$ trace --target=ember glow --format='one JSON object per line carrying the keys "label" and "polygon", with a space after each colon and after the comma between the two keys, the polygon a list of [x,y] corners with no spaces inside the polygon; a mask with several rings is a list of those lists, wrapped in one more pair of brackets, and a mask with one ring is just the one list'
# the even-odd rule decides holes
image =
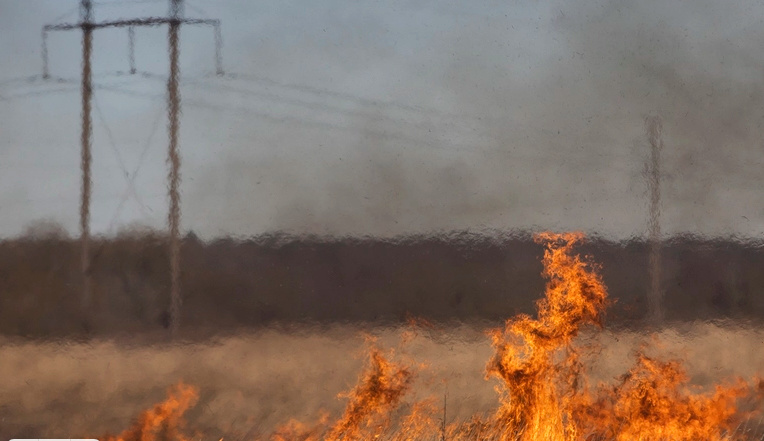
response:
{"label": "ember glow", "polygon": [[[573,253],[573,247],[585,239],[582,233],[542,233],[535,236],[536,242],[546,246],[543,262],[547,283],[544,297],[537,302],[537,318],[521,315],[507,320],[503,329],[488,331],[495,352],[486,367],[486,380],[495,381],[498,398],[495,412],[448,424],[441,414],[445,414],[435,397],[406,401],[419,368],[397,360],[395,351],[383,351],[371,340],[367,364],[354,389],[339,396],[348,401],[343,414],[334,417],[324,413],[313,422],[287,421],[272,434],[252,438],[273,441],[406,440],[597,441],[613,440],[622,441],[728,441],[753,439],[740,426],[758,415],[764,384],[760,379],[733,379],[710,390],[692,387],[680,361],[655,359],[642,351],[635,354],[634,367],[611,383],[591,384],[583,354],[596,349],[581,343],[578,338],[581,333],[602,328],[609,297],[596,264]],[[196,403],[198,394],[193,387],[180,384],[170,390],[167,400],[140,414],[133,427],[119,435],[106,437],[107,441],[144,441],[204,439],[204,434],[193,436],[187,434],[183,414]]]}

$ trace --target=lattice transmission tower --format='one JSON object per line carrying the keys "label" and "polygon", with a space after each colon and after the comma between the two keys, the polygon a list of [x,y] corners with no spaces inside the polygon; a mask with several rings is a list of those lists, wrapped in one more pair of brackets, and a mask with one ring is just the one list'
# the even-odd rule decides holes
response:
{"label": "lattice transmission tower", "polygon": [[92,283],[90,241],[90,206],[92,186],[91,173],[91,159],[92,130],[91,107],[93,90],[91,62],[94,30],[105,28],[128,28],[128,54],[131,74],[136,73],[134,47],[135,28],[168,25],[169,76],[167,83],[167,107],[169,140],[167,161],[169,165],[168,180],[168,195],[170,204],[168,217],[170,269],[170,294],[169,327],[173,334],[178,330],[182,300],[180,289],[180,197],[179,188],[180,178],[179,129],[181,105],[179,86],[179,35],[181,25],[199,25],[213,27],[215,43],[215,68],[218,75],[223,75],[221,47],[222,43],[220,19],[189,19],[184,17],[184,0],[169,0],[168,16],[125,19],[96,22],[93,18],[93,0],[80,0],[79,10],[80,22],[44,25],[42,31],[43,78],[49,78],[47,39],[51,31],[82,30],[81,117],[81,166],[82,172],[80,210],[81,269],[83,285],[81,302],[85,311],[89,310],[92,294]]}

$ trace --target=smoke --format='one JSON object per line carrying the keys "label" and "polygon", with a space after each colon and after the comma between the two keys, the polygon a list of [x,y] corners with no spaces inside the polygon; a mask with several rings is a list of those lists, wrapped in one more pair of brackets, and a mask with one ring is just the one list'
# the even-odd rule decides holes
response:
{"label": "smoke", "polygon": [[[676,6],[658,2],[584,1],[540,5],[529,2],[507,7],[480,3],[469,15],[457,10],[458,4],[423,6],[416,14],[425,21],[416,29],[405,28],[406,19],[378,7],[353,8],[342,17],[316,19],[330,34],[322,39],[309,24],[287,42],[272,39],[259,43],[251,62],[263,75],[292,84],[312,84],[353,94],[364,88],[365,95],[398,103],[417,103],[440,110],[439,115],[403,111],[389,106],[349,105],[360,116],[341,119],[351,133],[256,121],[243,115],[236,126],[224,128],[241,136],[226,147],[226,157],[209,165],[190,193],[192,210],[212,213],[219,231],[245,232],[252,229],[289,229],[314,232],[385,234],[458,228],[523,227],[579,228],[623,236],[647,232],[649,198],[640,172],[651,151],[642,127],[644,115],[658,112],[664,116],[666,145],[662,168],[665,174],[665,230],[670,233],[695,230],[706,234],[755,233],[759,229],[741,217],[764,222],[749,206],[761,198],[753,194],[752,182],[761,182],[754,164],[762,161],[759,145],[762,93],[755,43],[764,35],[754,27],[727,26],[748,14],[739,4],[721,16],[711,3]],[[268,90],[308,97],[308,92],[272,87]],[[321,94],[322,104],[341,103],[340,99]],[[387,43],[397,39],[401,49]]]}
{"label": "smoke", "polygon": [[633,5],[622,2],[608,2],[587,18],[580,17],[565,25],[576,39],[574,44],[585,54],[591,54],[591,93],[596,87],[601,92],[588,94],[599,98],[595,103],[620,114],[633,115],[655,111],[664,116],[667,137],[663,168],[666,175],[666,221],[675,231],[678,225],[687,230],[733,230],[745,211],[747,180],[759,181],[748,160],[761,161],[760,144],[762,108],[761,65],[750,43],[762,40],[762,33],[754,28],[746,15],[751,11],[744,5],[737,5],[723,14],[710,2],[699,2],[679,8],[657,3]]}
{"label": "smoke", "polygon": [[[251,235],[270,230],[382,235],[470,228],[531,228],[576,229],[621,237],[647,233],[649,196],[641,172],[650,150],[642,125],[645,114],[663,115],[665,150],[661,156],[664,234],[757,235],[764,229],[760,187],[762,95],[758,49],[764,38],[757,21],[762,7],[752,1],[721,7],[710,1],[676,4],[618,1],[496,2],[331,2],[306,6],[303,2],[282,2],[275,6],[228,0],[205,11],[222,22],[221,29],[184,27],[181,63],[184,112],[179,146],[184,156],[184,227],[205,236],[224,234]],[[94,50],[96,73],[130,69],[127,34],[96,34]],[[167,75],[165,42],[136,27],[134,52],[136,69]],[[21,47],[27,36],[34,49],[19,52],[19,63],[7,67],[10,77],[22,66],[38,71],[39,26],[27,30],[7,21],[14,43],[3,50]],[[52,74],[60,72],[81,54],[66,53],[57,35],[48,37]],[[165,2],[156,10],[97,7],[98,20],[164,14]],[[215,41],[225,38],[225,75],[192,82],[201,72],[216,73]],[[29,126],[22,118],[36,112],[20,104],[6,115],[9,128]],[[93,207],[94,231],[114,215],[103,205]],[[7,13],[31,21],[32,14],[10,4],[2,6]],[[141,142],[149,127],[141,131],[136,119],[119,119],[124,126],[136,122],[134,143]],[[105,90],[104,108],[112,101],[129,110],[122,96]],[[165,224],[157,208],[153,226]],[[148,202],[164,207],[163,195]],[[11,217],[4,224],[22,224]]]}

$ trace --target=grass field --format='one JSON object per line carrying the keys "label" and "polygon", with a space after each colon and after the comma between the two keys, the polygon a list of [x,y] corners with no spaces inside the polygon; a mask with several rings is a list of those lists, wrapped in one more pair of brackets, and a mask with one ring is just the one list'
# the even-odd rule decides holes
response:
{"label": "grass field", "polygon": [[[484,367],[493,350],[479,326],[463,325],[441,329],[417,328],[413,338],[400,336],[410,328],[368,328],[339,325],[319,328],[273,329],[184,344],[171,344],[142,337],[83,342],[0,339],[0,438],[62,438],[95,436],[122,431],[140,411],[163,399],[167,388],[180,381],[199,387],[200,401],[187,415],[187,431],[205,439],[241,439],[266,435],[292,417],[303,421],[315,421],[322,409],[334,415],[341,413],[345,402],[336,395],[353,387],[365,361],[365,334],[378,337],[377,345],[384,349],[395,348],[394,358],[415,367],[415,385],[405,402],[432,396],[440,406],[445,397],[447,422],[465,420],[474,414],[491,413],[498,404],[494,380],[484,380]],[[588,332],[580,338],[601,348],[585,358],[592,379],[608,381],[626,372],[633,363],[633,351],[646,344],[648,353],[683,360],[693,383],[704,387],[738,376],[750,378],[764,371],[764,329],[706,323],[677,324],[648,337],[635,331]],[[745,428],[753,438],[760,438],[764,429],[758,419]]]}

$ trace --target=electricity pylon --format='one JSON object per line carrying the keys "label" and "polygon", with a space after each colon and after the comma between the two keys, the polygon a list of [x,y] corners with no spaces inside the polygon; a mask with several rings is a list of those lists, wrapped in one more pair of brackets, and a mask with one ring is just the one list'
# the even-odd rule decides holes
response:
{"label": "electricity pylon", "polygon": [[43,78],[49,78],[47,40],[49,32],[82,29],[82,75],[81,82],[82,112],[81,141],[81,165],[82,171],[80,212],[81,268],[83,277],[82,306],[86,312],[91,305],[92,289],[90,243],[90,203],[92,186],[91,167],[92,122],[91,118],[92,84],[92,70],[91,65],[93,32],[97,29],[123,27],[128,28],[130,73],[135,74],[134,39],[135,27],[168,25],[168,35],[170,70],[167,85],[167,100],[169,143],[167,161],[170,167],[168,174],[169,187],[168,194],[170,205],[168,216],[170,269],[170,294],[169,327],[173,334],[178,330],[182,300],[180,290],[180,196],[179,192],[180,170],[179,140],[178,135],[181,108],[179,86],[179,35],[181,25],[204,25],[213,27],[215,40],[215,66],[217,75],[223,75],[221,51],[222,41],[219,19],[184,19],[184,0],[169,0],[169,13],[167,17],[151,17],[94,22],[92,0],[80,0],[80,22],[74,23],[50,24],[43,27],[42,36]]}

